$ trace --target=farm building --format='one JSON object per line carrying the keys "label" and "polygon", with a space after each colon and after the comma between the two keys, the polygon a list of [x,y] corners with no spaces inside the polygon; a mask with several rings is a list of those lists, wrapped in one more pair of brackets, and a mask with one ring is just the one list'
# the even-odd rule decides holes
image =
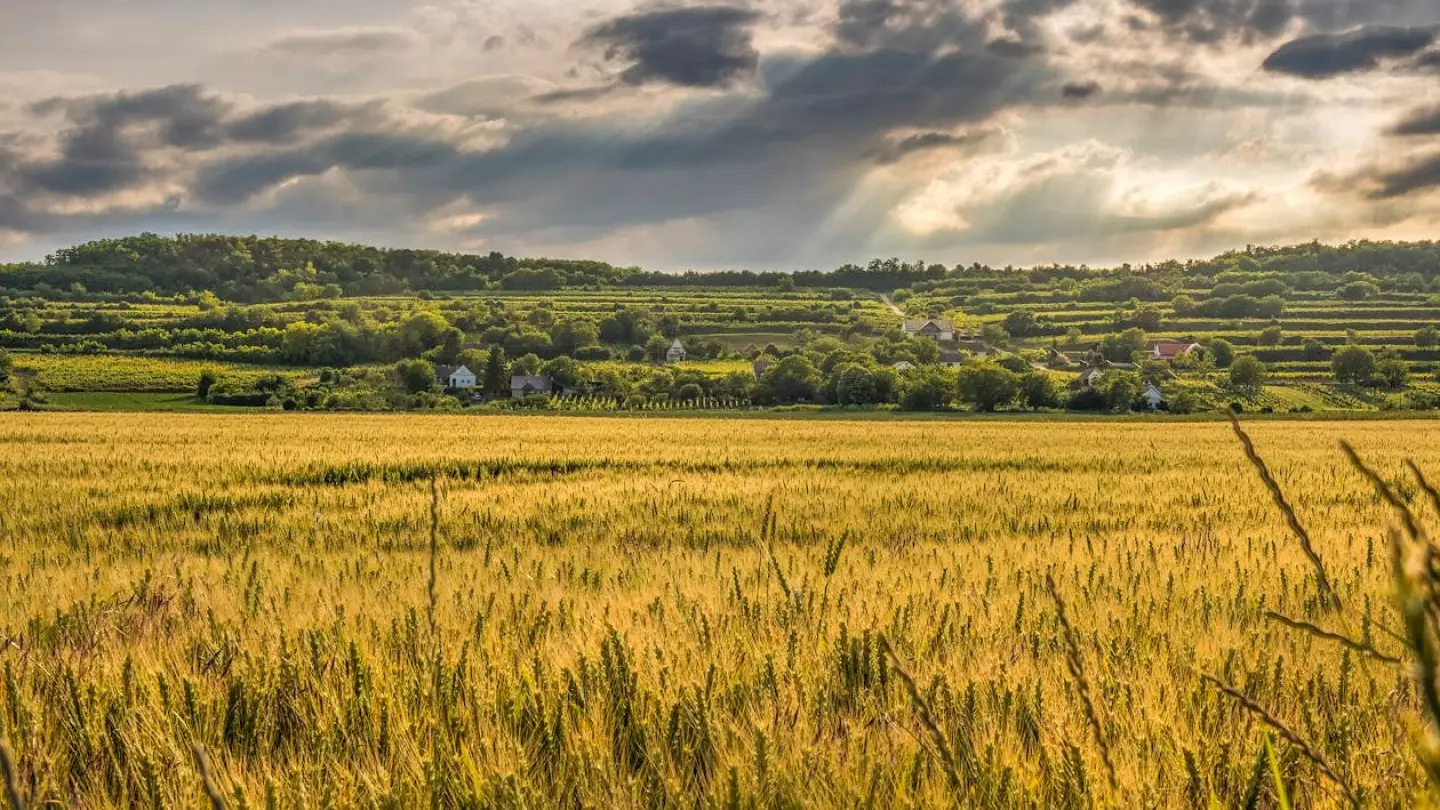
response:
{"label": "farm building", "polygon": [[687,353],[681,341],[677,338],[673,342],[666,355],[667,362],[673,363],[685,361]]}
{"label": "farm building", "polygon": [[1166,397],[1160,389],[1154,385],[1150,384],[1145,386],[1141,393],[1141,398],[1150,410],[1160,410],[1166,405],[1167,401]]}
{"label": "farm building", "polygon": [[537,395],[549,395],[555,390],[551,378],[547,376],[536,376],[516,375],[511,377],[511,397],[517,399]]}
{"label": "farm building", "polygon": [[1202,347],[1197,343],[1169,342],[1155,342],[1148,349],[1148,359],[1154,361],[1172,361],[1187,357]]}
{"label": "farm building", "polygon": [[438,365],[436,369],[437,384],[449,389],[463,390],[475,388],[478,381],[476,375],[465,366],[454,366]]}
{"label": "farm building", "polygon": [[903,331],[907,336],[928,338],[933,340],[946,342],[954,340],[955,334],[955,328],[952,321],[935,319],[925,319],[923,320],[906,320],[903,324]]}
{"label": "farm building", "polygon": [[1047,364],[1053,368],[1067,368],[1075,364],[1074,360],[1071,356],[1055,347],[1051,346],[1046,348],[1046,358]]}

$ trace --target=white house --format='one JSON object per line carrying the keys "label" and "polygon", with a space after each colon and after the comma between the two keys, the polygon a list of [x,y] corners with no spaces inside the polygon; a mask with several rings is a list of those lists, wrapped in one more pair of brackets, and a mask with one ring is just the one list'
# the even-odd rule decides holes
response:
{"label": "white house", "polygon": [[671,363],[680,362],[686,359],[687,353],[681,341],[677,338],[673,342],[666,355],[666,360]]}
{"label": "white house", "polygon": [[477,377],[465,366],[436,365],[435,370],[437,384],[448,389],[471,389],[477,386]]}
{"label": "white house", "polygon": [[948,342],[955,339],[955,329],[952,321],[936,319],[924,319],[922,320],[905,320],[902,326],[904,333],[911,337],[923,337],[938,341]]}
{"label": "white house", "polygon": [[1141,398],[1150,410],[1160,410],[1166,403],[1166,399],[1163,393],[1160,389],[1152,384],[1145,386],[1141,393]]}
{"label": "white house", "polygon": [[469,370],[466,366],[463,365],[452,371],[448,379],[448,388],[462,390],[475,388],[477,384],[477,378],[475,374]]}
{"label": "white house", "polygon": [[901,360],[893,364],[893,370],[900,372],[906,372],[914,369],[915,365],[908,361]]}

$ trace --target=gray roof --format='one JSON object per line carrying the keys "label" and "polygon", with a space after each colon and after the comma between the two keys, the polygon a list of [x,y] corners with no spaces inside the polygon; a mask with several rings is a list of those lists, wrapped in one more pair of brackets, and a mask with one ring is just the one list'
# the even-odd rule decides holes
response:
{"label": "gray roof", "polygon": [[511,377],[511,386],[512,390],[522,389],[528,386],[536,390],[547,391],[552,387],[551,379],[547,376],[535,376],[515,375]]}
{"label": "gray roof", "polygon": [[924,328],[927,324],[933,324],[942,331],[954,332],[954,326],[952,321],[940,319],[920,319],[912,320],[908,319],[904,321],[904,328],[909,331],[917,331]]}

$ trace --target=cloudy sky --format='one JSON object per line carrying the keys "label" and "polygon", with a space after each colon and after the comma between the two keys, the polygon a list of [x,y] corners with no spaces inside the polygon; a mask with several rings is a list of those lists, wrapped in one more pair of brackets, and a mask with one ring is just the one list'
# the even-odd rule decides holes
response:
{"label": "cloudy sky", "polygon": [[585,0],[6,0],[0,3],[0,260],[33,259],[78,240],[144,231],[262,233],[537,256],[587,257],[657,268],[821,268],[882,255],[954,263],[1116,262],[1202,255],[1251,243],[1435,236],[1440,222],[1440,4],[1433,0],[735,0],[664,2]]}

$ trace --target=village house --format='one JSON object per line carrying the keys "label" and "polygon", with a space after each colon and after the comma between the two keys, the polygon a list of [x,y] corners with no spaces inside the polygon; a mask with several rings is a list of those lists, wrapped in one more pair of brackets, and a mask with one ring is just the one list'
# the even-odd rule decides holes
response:
{"label": "village house", "polygon": [[681,341],[677,338],[673,342],[666,354],[666,361],[670,363],[675,363],[684,361],[687,357],[687,353]]}
{"label": "village house", "polygon": [[1102,366],[1091,366],[1081,372],[1076,382],[1077,387],[1084,388],[1094,387],[1095,383],[1102,377],[1106,369]]}
{"label": "village house", "polygon": [[1147,358],[1152,361],[1174,361],[1189,356],[1202,347],[1198,343],[1168,342],[1155,342],[1149,348]]}
{"label": "village house", "polygon": [[1066,353],[1053,346],[1046,348],[1046,354],[1047,364],[1053,368],[1067,368],[1074,365],[1074,360]]}
{"label": "village house", "polygon": [[921,337],[939,341],[948,342],[955,339],[955,328],[952,321],[935,319],[926,319],[922,320],[905,320],[902,327],[905,334],[910,337]]}
{"label": "village house", "polygon": [[1167,401],[1162,391],[1156,386],[1152,384],[1147,384],[1141,393],[1141,398],[1150,410],[1159,410],[1165,407]]}
{"label": "village house", "polygon": [[511,377],[511,394],[513,399],[520,399],[525,397],[538,395],[549,396],[555,391],[551,378],[547,376],[537,376],[515,375]]}
{"label": "village house", "polygon": [[906,372],[914,369],[915,365],[911,362],[902,360],[893,364],[892,368],[898,372]]}
{"label": "village house", "polygon": [[478,383],[477,376],[464,365],[458,366],[436,365],[436,383],[447,389],[460,390],[474,389]]}

